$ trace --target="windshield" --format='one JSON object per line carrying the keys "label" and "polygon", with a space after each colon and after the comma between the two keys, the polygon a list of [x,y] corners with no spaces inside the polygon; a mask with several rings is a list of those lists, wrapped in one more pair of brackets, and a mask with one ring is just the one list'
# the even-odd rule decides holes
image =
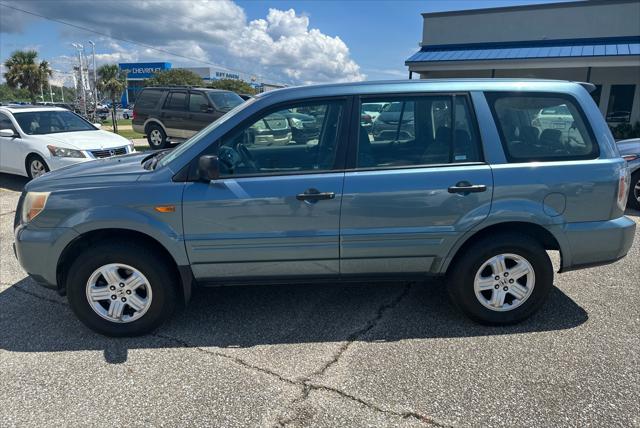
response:
{"label": "windshield", "polygon": [[38,135],[67,132],[88,131],[98,131],[91,123],[86,121],[74,113],[69,111],[30,111],[26,112],[13,113],[15,118],[23,132],[29,135]]}
{"label": "windshield", "polygon": [[158,163],[158,166],[165,166],[178,157],[192,146],[198,143],[202,138],[206,136],[212,131],[243,109],[249,106],[255,102],[256,98],[253,98],[245,102],[244,101],[233,109],[201,130],[193,136],[173,150],[167,155],[162,158]]}
{"label": "windshield", "polygon": [[209,97],[213,103],[218,109],[225,110],[230,110],[235,107],[243,103],[244,101],[240,96],[235,93],[231,92],[209,92]]}

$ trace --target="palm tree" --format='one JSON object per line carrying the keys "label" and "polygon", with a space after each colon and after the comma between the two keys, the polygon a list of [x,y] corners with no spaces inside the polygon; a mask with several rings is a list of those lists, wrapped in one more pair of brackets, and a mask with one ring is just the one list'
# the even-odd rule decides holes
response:
{"label": "palm tree", "polygon": [[4,75],[7,84],[10,88],[15,89],[19,87],[28,90],[32,104],[36,102],[38,93],[41,89],[43,85],[46,85],[50,76],[52,76],[52,71],[47,61],[43,60],[39,64],[36,62],[38,53],[34,50],[29,50],[25,51],[15,51],[5,62],[5,66],[7,70]]}
{"label": "palm tree", "polygon": [[126,75],[119,69],[118,65],[112,64],[105,64],[97,70],[98,77],[97,88],[102,92],[107,92],[111,101],[112,111],[111,111],[113,130],[116,134],[118,132],[116,118],[116,100],[126,88]]}

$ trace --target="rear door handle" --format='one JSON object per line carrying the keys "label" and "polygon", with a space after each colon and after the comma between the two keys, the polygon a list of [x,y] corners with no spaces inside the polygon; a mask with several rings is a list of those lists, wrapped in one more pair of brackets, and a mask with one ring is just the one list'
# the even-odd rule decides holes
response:
{"label": "rear door handle", "polygon": [[311,202],[315,202],[321,200],[335,199],[335,192],[320,192],[316,189],[312,188],[302,193],[296,195],[296,199],[302,201]]}
{"label": "rear door handle", "polygon": [[487,189],[486,185],[473,185],[465,180],[461,182],[457,182],[455,186],[451,186],[447,189],[449,193],[464,193],[462,194],[474,193],[485,192]]}

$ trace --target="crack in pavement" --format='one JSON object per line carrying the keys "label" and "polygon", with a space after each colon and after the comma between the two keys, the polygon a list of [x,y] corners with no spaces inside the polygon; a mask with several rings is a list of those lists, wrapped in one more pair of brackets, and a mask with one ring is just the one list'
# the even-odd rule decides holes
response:
{"label": "crack in pavement", "polygon": [[[312,382],[310,377],[291,379],[272,370],[249,363],[241,358],[229,355],[223,352],[216,351],[198,346],[191,345],[185,340],[164,334],[155,333],[151,336],[171,341],[185,347],[189,348],[225,359],[248,369],[271,376],[290,385],[300,387],[301,394],[289,402],[285,409],[290,409],[307,400],[312,391],[324,391],[335,395],[378,412],[406,419],[411,418],[423,423],[438,427],[450,427],[448,425],[413,411],[396,411],[384,408],[335,388]],[[320,376],[333,366],[355,340],[373,329],[383,317],[387,311],[398,305],[403,298],[409,293],[412,284],[407,284],[402,291],[390,302],[383,305],[376,311],[376,315],[363,327],[352,333],[348,337],[346,343],[342,345],[329,361],[317,370],[313,372],[311,376]],[[282,417],[278,418],[276,425],[282,427],[296,421],[303,422],[307,419],[309,415],[301,414],[300,410],[296,410],[292,415],[286,418]]]}
{"label": "crack in pavement", "polygon": [[[383,317],[387,311],[397,306],[400,302],[409,292],[412,284],[407,284],[402,292],[397,295],[392,301],[381,306],[376,312],[376,316],[369,321],[365,326],[350,334],[345,342],[332,357],[329,361],[309,376],[301,379],[290,379],[275,371],[247,362],[241,358],[232,356],[223,352],[215,351],[198,346],[191,345],[185,340],[164,334],[152,333],[150,336],[170,341],[186,348],[191,348],[201,352],[228,360],[247,369],[268,375],[290,385],[300,387],[302,393],[286,405],[285,409],[291,409],[308,399],[311,391],[323,391],[335,394],[342,398],[364,406],[377,412],[406,419],[411,418],[436,427],[450,427],[448,425],[413,411],[406,411],[400,412],[384,408],[335,388],[312,382],[311,377],[322,376],[329,368],[333,366],[348,349],[353,342],[373,329]],[[302,414],[299,409],[287,418],[278,417],[277,426],[283,427],[296,421],[304,422],[307,416]],[[26,295],[63,306],[69,306],[66,303],[44,297],[23,288],[17,284],[13,284],[12,288]]]}
{"label": "crack in pavement", "polygon": [[0,213],[0,217],[10,214],[15,214],[15,210],[7,212],[3,213]]}
{"label": "crack in pavement", "polygon": [[12,286],[8,289],[14,289],[22,293],[36,298],[45,301],[57,304],[63,306],[68,306],[68,304],[57,300],[48,298],[22,288],[22,287],[17,284],[1,284],[4,285],[8,285]]}

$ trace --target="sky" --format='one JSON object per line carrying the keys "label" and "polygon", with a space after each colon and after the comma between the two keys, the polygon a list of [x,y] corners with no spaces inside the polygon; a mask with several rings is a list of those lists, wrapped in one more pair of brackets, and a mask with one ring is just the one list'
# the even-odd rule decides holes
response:
{"label": "sky", "polygon": [[[560,0],[431,0],[413,1],[355,0],[275,0],[269,1],[247,0],[178,1],[166,0],[0,0],[0,61],[4,62],[16,49],[36,49],[41,58],[49,61],[55,70],[69,71],[76,60],[72,42],[82,43],[90,54],[89,40],[95,41],[97,64],[124,62],[170,62],[174,66],[207,66],[238,73],[245,78],[254,77],[271,83],[297,84],[406,78],[408,74],[404,61],[418,49],[422,34],[422,13],[556,2]],[[65,76],[59,73],[54,80]]]}

